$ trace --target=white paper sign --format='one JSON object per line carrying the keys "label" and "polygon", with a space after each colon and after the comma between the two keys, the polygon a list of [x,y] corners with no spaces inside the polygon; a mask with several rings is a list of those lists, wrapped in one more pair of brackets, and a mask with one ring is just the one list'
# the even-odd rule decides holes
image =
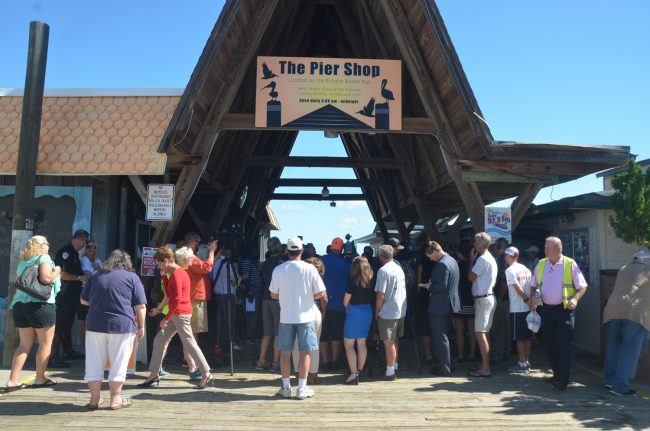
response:
{"label": "white paper sign", "polygon": [[173,220],[174,206],[174,184],[148,184],[147,189],[147,203],[146,220],[151,221],[169,221]]}

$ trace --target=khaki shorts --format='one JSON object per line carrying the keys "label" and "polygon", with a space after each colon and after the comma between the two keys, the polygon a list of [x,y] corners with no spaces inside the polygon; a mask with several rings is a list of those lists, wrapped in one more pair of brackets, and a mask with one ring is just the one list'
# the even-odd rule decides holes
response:
{"label": "khaki shorts", "polygon": [[207,301],[198,301],[196,302],[192,302],[192,308],[193,310],[190,325],[191,323],[192,333],[201,333],[209,331],[208,330]]}
{"label": "khaki shorts", "polygon": [[474,302],[475,304],[475,332],[489,333],[491,329],[496,308],[496,300],[494,295],[481,298],[475,298]]}
{"label": "khaki shorts", "polygon": [[378,326],[380,339],[383,341],[394,341],[398,338],[404,336],[404,324],[405,318],[403,317],[399,319],[384,319],[380,317],[378,319]]}

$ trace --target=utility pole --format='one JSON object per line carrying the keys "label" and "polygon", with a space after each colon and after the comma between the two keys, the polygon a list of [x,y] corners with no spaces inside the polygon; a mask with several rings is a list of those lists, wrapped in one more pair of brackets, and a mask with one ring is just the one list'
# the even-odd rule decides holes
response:
{"label": "utility pole", "polygon": [[[33,234],[34,226],[34,197],[42,111],[49,33],[49,26],[42,22],[32,21],[30,25],[26,78],[23,99],[23,104],[19,145],[15,182],[12,233],[8,289],[8,298],[10,302],[15,294],[14,282],[16,278],[15,272],[20,260],[19,254]],[[6,324],[6,328],[3,357],[3,366],[8,368],[11,364],[13,354],[18,344],[18,335],[13,323],[13,313],[8,309]]]}

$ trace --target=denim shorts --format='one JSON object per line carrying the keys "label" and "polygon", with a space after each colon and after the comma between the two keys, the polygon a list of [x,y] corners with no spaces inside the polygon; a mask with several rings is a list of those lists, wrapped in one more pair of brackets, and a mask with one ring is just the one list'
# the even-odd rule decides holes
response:
{"label": "denim shorts", "polygon": [[289,352],[293,351],[294,343],[297,336],[298,344],[298,348],[300,352],[311,352],[319,349],[318,341],[316,335],[314,324],[314,322],[310,322],[306,323],[295,323],[297,324],[283,323],[279,323],[278,348],[280,351]]}

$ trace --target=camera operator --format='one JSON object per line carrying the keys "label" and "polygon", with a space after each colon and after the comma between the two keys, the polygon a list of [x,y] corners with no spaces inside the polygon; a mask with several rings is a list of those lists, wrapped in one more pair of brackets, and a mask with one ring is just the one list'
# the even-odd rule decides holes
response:
{"label": "camera operator", "polygon": [[210,276],[213,288],[213,299],[216,307],[217,323],[217,340],[214,351],[216,357],[224,356],[224,352],[229,352],[230,337],[234,323],[236,307],[236,292],[240,281],[240,277],[231,260],[232,254],[232,248],[230,244],[226,243],[218,242],[219,246],[213,267]]}

